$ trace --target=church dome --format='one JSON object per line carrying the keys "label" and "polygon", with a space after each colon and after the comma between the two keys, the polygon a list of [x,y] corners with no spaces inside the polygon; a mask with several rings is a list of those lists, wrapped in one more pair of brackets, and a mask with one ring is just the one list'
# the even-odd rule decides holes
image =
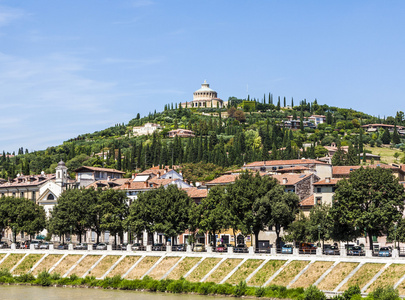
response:
{"label": "church dome", "polygon": [[206,81],[205,79],[204,82],[201,86],[201,88],[196,91],[195,92],[195,93],[202,92],[214,92],[215,94],[215,91],[210,88],[209,89],[209,85]]}

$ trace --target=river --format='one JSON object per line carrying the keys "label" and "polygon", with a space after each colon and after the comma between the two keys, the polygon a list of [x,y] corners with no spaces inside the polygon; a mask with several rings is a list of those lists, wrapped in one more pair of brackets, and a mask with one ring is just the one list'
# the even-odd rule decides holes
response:
{"label": "river", "polygon": [[0,300],[14,300],[18,299],[37,300],[76,300],[80,299],[87,300],[95,299],[100,300],[110,300],[114,299],[121,300],[196,300],[202,300],[208,298],[218,300],[231,299],[228,297],[216,297],[210,296],[170,294],[160,293],[154,293],[130,291],[110,290],[86,288],[73,288],[51,287],[23,286],[12,285],[8,286],[2,285],[0,288]]}

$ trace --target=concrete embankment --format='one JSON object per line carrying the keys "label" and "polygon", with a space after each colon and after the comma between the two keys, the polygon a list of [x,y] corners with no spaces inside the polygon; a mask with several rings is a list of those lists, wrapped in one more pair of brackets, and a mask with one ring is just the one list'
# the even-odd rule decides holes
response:
{"label": "concrete embankment", "polygon": [[250,286],[265,286],[274,284],[294,288],[315,285],[320,289],[330,294],[342,292],[350,286],[358,283],[363,293],[367,293],[380,285],[391,285],[397,288],[401,295],[405,295],[405,258],[355,257],[348,257],[317,255],[299,255],[232,253],[195,253],[191,252],[125,251],[47,250],[0,250],[0,269],[8,269],[14,275],[31,273],[35,276],[45,270],[51,273],[59,273],[63,278],[74,274],[80,277],[91,276],[101,279],[118,275],[126,279],[136,279],[148,276],[154,279],[178,279],[182,277],[192,282],[209,282],[237,284],[241,281],[245,281]]}

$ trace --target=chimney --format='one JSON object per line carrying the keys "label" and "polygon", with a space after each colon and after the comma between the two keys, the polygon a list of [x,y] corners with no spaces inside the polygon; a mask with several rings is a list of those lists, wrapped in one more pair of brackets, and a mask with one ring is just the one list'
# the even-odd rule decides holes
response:
{"label": "chimney", "polygon": [[330,177],[326,177],[325,180],[326,183],[330,183],[331,178]]}
{"label": "chimney", "polygon": [[145,183],[145,187],[147,188],[148,186],[148,181],[143,182]]}
{"label": "chimney", "polygon": [[287,178],[283,178],[283,184],[287,184],[288,181]]}

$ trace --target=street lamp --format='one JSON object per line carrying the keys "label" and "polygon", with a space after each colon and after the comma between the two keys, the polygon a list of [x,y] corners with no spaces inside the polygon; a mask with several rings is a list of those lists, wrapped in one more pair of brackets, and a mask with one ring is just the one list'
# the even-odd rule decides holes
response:
{"label": "street lamp", "polygon": [[70,225],[70,243],[72,243],[72,225]]}
{"label": "street lamp", "polygon": [[321,245],[320,238],[320,232],[321,226],[319,223],[318,228],[318,235],[319,247]]}
{"label": "street lamp", "polygon": [[13,226],[13,243],[16,243],[16,237],[15,226]]}

